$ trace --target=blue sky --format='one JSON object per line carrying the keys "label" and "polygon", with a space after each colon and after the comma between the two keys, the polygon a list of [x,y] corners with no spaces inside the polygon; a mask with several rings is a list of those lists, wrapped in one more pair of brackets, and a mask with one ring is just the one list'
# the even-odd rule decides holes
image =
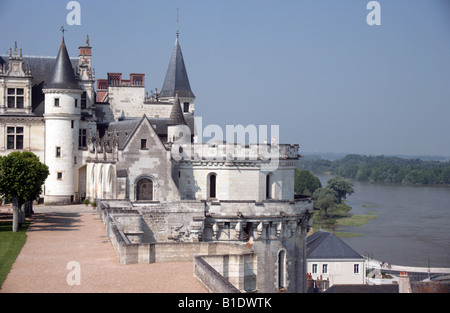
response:
{"label": "blue sky", "polygon": [[[175,40],[175,33],[179,28],[181,44],[192,88],[196,96],[196,115],[203,117],[203,124],[232,125],[280,125],[280,142],[299,144],[302,152],[328,152],[374,154],[439,155],[450,156],[450,0],[379,0],[381,7],[381,26],[369,26],[366,21],[368,0],[238,0],[171,0],[147,1],[81,0],[81,26],[71,26],[66,24],[67,0],[0,0],[0,26],[2,33],[0,53],[5,53],[17,42],[25,55],[57,55],[61,37],[60,27],[64,25],[68,31],[65,36],[70,56],[77,56],[77,47],[83,44],[88,33],[93,47],[93,60],[97,78],[106,78],[106,72],[145,73],[147,91],[161,88]],[[179,7],[179,23],[175,22]]]}

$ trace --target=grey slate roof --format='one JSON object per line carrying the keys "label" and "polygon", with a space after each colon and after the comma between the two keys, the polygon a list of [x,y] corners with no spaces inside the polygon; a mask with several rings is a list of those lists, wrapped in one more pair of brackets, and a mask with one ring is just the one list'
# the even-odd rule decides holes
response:
{"label": "grey slate roof", "polygon": [[[56,57],[34,56],[23,56],[23,63],[30,66],[32,74],[32,113],[37,116],[42,116],[45,112],[45,96],[42,91],[45,85],[51,78],[56,61]],[[73,57],[70,61],[72,68],[74,72],[78,65],[78,59]],[[8,64],[9,60],[9,56],[0,56],[0,66],[4,63]]]}
{"label": "grey slate roof", "polygon": [[185,65],[180,45],[179,46],[178,34],[175,45],[168,68],[163,86],[159,94],[160,98],[169,97],[175,97],[175,92],[178,91],[180,97],[195,97],[191,89]]}
{"label": "grey slate roof", "polygon": [[320,230],[307,237],[307,259],[364,259],[361,255],[350,247],[342,240],[333,234],[322,230]]}
{"label": "grey slate roof", "polygon": [[[123,150],[123,149],[130,138],[141,122],[143,118],[136,118],[132,119],[127,119],[116,122],[110,122],[106,132],[110,133],[117,132],[119,143],[118,149]],[[156,118],[146,117],[150,122],[153,128],[157,134],[161,137],[167,137],[168,119],[166,118]],[[190,116],[186,117],[186,124],[190,129],[192,134],[194,134],[194,118],[191,114]]]}
{"label": "grey slate roof", "polygon": [[63,37],[60,49],[57,56],[53,70],[52,74],[50,78],[45,87],[45,88],[68,89],[80,89],[72,67],[72,66],[66,47],[65,42]]}
{"label": "grey slate roof", "polygon": [[174,103],[172,106],[172,108],[169,120],[167,124],[168,126],[181,125],[187,125],[185,119],[184,120],[184,115],[181,109],[181,105],[180,101],[178,97],[179,93],[177,91]]}

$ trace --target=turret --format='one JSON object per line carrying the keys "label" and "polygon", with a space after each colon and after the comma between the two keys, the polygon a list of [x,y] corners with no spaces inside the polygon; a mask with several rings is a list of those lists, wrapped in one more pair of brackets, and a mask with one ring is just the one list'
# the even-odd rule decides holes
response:
{"label": "turret", "polygon": [[178,92],[182,112],[187,113],[194,113],[194,104],[195,96],[191,89],[179,41],[179,33],[177,32],[176,40],[163,86],[158,96],[160,100],[170,102],[174,101],[176,92]]}
{"label": "turret", "polygon": [[181,108],[178,90],[175,95],[171,113],[168,123],[167,122],[168,130],[167,141],[170,143],[176,143],[180,144],[189,143],[191,140],[191,134],[190,129],[187,124],[185,120],[184,115]]}
{"label": "turret", "polygon": [[50,174],[45,183],[45,195],[44,200],[46,204],[70,204],[77,200],[78,194],[77,172],[75,167],[78,148],[79,126],[81,115],[81,96],[83,91],[79,86],[66,47],[65,42],[63,37],[59,52],[55,62],[52,76],[46,84],[43,90],[45,97],[45,112],[44,116],[45,124],[45,163],[49,166]]}

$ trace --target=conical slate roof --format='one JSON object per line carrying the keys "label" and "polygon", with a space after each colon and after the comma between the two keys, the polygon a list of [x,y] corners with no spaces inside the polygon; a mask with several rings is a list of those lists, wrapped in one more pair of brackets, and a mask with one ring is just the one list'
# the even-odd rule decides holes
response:
{"label": "conical slate roof", "polygon": [[164,83],[159,95],[161,98],[168,97],[175,97],[175,92],[178,91],[180,97],[195,97],[191,89],[185,65],[181,49],[178,38],[178,32],[177,36],[174,49],[171,58],[168,69],[166,75]]}
{"label": "conical slate roof", "polygon": [[320,230],[307,237],[307,258],[310,259],[363,259],[363,257],[349,246],[342,240],[336,236],[332,233]]}
{"label": "conical slate roof", "polygon": [[179,98],[179,94],[177,91],[175,94],[175,100],[173,105],[172,108],[169,120],[167,124],[168,126],[183,125],[187,125],[186,121],[185,120],[184,115],[181,109],[181,104]]}
{"label": "conical slate roof", "polygon": [[75,76],[74,70],[66,48],[65,42],[63,37],[60,49],[58,55],[56,59],[55,64],[52,75],[49,80],[45,87],[49,89],[80,89],[77,80]]}

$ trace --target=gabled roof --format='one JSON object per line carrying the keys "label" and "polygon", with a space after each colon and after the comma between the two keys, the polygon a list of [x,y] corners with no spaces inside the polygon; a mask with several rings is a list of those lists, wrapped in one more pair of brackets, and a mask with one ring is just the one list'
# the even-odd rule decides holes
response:
{"label": "gabled roof", "polygon": [[69,56],[66,47],[65,42],[63,37],[59,52],[58,53],[52,75],[44,88],[59,89],[80,89],[78,82],[75,76]]}
{"label": "gabled roof", "polygon": [[178,38],[178,32],[175,44],[163,86],[159,94],[159,98],[170,97],[174,97],[177,90],[180,97],[195,97],[191,89],[185,65],[181,49]]}
{"label": "gabled roof", "polygon": [[320,230],[307,237],[307,259],[363,259],[363,257],[349,246],[342,240],[336,236],[332,233]]}

